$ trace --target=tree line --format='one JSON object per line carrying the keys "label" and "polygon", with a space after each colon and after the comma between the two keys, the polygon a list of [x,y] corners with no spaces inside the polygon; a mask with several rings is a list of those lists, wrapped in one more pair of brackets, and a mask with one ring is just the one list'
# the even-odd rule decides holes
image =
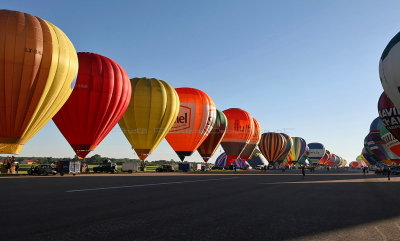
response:
{"label": "tree line", "polygon": [[[123,163],[130,162],[140,165],[142,161],[140,159],[120,158],[115,158],[103,157],[98,154],[96,154],[88,158],[86,158],[80,161],[87,163],[89,165],[98,165],[102,163],[107,162],[109,159],[112,163],[113,162],[117,163],[117,165],[122,165]],[[65,161],[80,160],[76,157],[72,158],[66,158],[44,157],[21,157],[15,156],[16,161],[20,163],[24,160],[38,160],[38,164],[47,164],[56,163],[59,161]],[[179,160],[178,162],[172,159],[170,160],[163,160],[149,161],[145,161],[146,165],[173,165],[179,163]],[[5,160],[8,158],[6,157],[0,157],[0,160]]]}

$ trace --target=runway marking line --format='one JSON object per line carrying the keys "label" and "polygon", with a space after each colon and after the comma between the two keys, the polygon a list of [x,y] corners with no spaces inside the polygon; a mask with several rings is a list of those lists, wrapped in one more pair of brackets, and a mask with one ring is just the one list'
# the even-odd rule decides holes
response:
{"label": "runway marking line", "polygon": [[143,184],[130,185],[118,186],[105,187],[93,188],[81,189],[69,190],[65,191],[69,193],[78,192],[92,191],[101,190],[117,189],[130,188],[139,187],[154,186],[163,185],[180,184],[187,183],[202,182],[213,181],[226,180],[235,179],[239,177],[231,177],[229,178],[225,178],[207,179],[193,180],[187,181],[165,182],[161,183]]}

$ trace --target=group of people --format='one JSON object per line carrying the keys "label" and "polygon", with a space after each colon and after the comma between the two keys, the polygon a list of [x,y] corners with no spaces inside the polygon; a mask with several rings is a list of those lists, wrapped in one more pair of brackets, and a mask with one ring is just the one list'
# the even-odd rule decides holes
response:
{"label": "group of people", "polygon": [[17,175],[18,174],[19,166],[20,168],[18,161],[17,163],[14,156],[9,156],[4,160],[2,160],[2,168],[1,166],[2,173],[11,174],[13,174],[13,164],[15,164],[14,167],[14,171]]}
{"label": "group of people", "polygon": [[392,171],[390,167],[386,168],[380,168],[375,171],[376,174],[379,175],[387,176],[389,181],[390,179],[391,173]]}

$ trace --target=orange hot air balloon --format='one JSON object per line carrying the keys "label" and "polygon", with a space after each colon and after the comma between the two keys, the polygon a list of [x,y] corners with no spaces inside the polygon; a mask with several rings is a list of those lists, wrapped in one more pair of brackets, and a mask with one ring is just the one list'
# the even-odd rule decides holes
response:
{"label": "orange hot air balloon", "polygon": [[216,120],[216,107],[212,99],[207,94],[200,90],[192,88],[177,88],[176,91],[178,94],[180,101],[180,106],[179,113],[174,124],[169,132],[166,136],[166,139],[182,161],[183,161],[186,156],[190,156],[202,143],[206,138],[212,129]]}
{"label": "orange hot air balloon", "polygon": [[244,163],[245,163],[248,158],[250,157],[254,150],[257,146],[261,138],[261,127],[259,123],[256,119],[253,118],[254,128],[249,142],[244,149],[240,156],[240,157]]}
{"label": "orange hot air balloon", "polygon": [[249,142],[254,128],[254,124],[252,116],[247,112],[239,108],[232,108],[222,111],[226,116],[228,120],[228,127],[225,135],[221,143],[221,144],[227,155],[227,165],[231,165],[237,158],[239,158],[244,149]]}

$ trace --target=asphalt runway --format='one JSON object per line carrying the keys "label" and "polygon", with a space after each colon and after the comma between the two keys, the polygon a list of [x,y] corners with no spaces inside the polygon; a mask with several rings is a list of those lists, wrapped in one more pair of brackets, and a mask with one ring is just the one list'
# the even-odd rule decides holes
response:
{"label": "asphalt runway", "polygon": [[400,177],[393,177],[390,182],[385,178],[370,174],[365,177],[360,173],[323,173],[307,174],[303,180],[299,171],[285,172],[270,171],[266,173],[241,171],[237,173],[230,172],[219,174],[144,174],[32,177],[0,178],[0,240],[250,240],[400,240]]}

